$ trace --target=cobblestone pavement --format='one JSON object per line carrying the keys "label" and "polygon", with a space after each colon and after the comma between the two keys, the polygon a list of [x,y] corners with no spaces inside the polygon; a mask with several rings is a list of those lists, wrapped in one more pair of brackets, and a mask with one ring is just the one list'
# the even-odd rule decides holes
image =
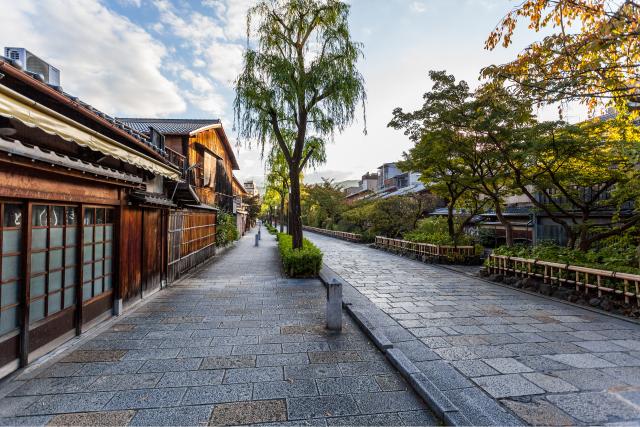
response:
{"label": "cobblestone pavement", "polygon": [[301,425],[435,425],[437,421],[419,398],[356,326],[345,316],[345,329],[342,335],[329,335],[324,328],[325,290],[318,280],[287,280],[280,274],[279,259],[273,236],[264,235],[259,249],[253,246],[254,235],[250,234],[219,259],[178,284],[162,292],[77,349],[70,350],[48,366],[24,373],[0,388],[0,424],[63,425],[228,425],[262,423]]}
{"label": "cobblestone pavement", "polygon": [[383,329],[396,348],[400,348],[475,424],[511,424],[519,422],[542,425],[597,424],[624,422],[635,425],[640,421],[640,325],[498,286],[461,274],[401,257],[375,249],[307,232],[307,237],[324,251],[326,264],[368,299],[368,310],[372,322]]}

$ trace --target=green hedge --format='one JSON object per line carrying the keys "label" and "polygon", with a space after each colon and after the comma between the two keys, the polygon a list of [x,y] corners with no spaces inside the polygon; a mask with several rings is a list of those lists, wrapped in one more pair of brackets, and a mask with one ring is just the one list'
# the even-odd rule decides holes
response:
{"label": "green hedge", "polygon": [[500,255],[536,259],[573,265],[634,274],[640,274],[637,246],[630,236],[625,236],[615,240],[605,241],[602,247],[584,252],[544,242],[534,246],[528,246],[516,245],[510,248],[505,246],[497,248],[492,252],[496,255]]}
{"label": "green hedge", "polygon": [[292,237],[284,232],[277,235],[278,241],[278,245],[282,259],[284,270],[289,277],[317,277],[319,273],[322,263],[323,255],[321,251],[307,239],[303,239],[303,249],[292,249]]}
{"label": "green hedge", "polygon": [[221,211],[217,216],[216,239],[216,246],[221,247],[226,246],[238,239],[239,237],[235,216],[229,213]]}
{"label": "green hedge", "polygon": [[277,235],[277,229],[269,223],[268,222],[264,222],[264,224],[269,233],[273,235]]}

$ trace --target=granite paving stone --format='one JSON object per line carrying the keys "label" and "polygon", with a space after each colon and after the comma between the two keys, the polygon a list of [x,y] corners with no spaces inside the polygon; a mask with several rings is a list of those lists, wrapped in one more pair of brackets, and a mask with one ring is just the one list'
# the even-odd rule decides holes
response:
{"label": "granite paving stone", "polygon": [[538,394],[544,393],[544,390],[540,388],[520,375],[516,374],[506,374],[504,375],[500,375],[480,377],[474,378],[473,381],[475,382],[492,396],[496,398],[520,396]]}
{"label": "granite paving stone", "polygon": [[127,426],[130,422],[136,413],[134,410],[126,410],[124,411],[105,411],[78,413],[66,414],[62,414],[54,416],[47,423],[48,426]]}
{"label": "granite paving stone", "polygon": [[223,382],[224,384],[248,383],[283,380],[283,368],[278,366],[276,367],[266,367],[246,368],[230,369],[226,370],[225,376]]}
{"label": "granite paving stone", "polygon": [[221,385],[190,387],[185,393],[181,403],[183,405],[192,405],[227,402],[250,400],[252,396],[252,392],[253,388],[251,384],[232,384],[230,385],[225,384]]}
{"label": "granite paving stone", "polygon": [[205,357],[200,366],[201,369],[221,369],[244,368],[255,367],[256,361],[256,355],[248,355],[246,356],[213,357]]}
{"label": "granite paving stone", "polygon": [[147,389],[118,391],[104,408],[109,410],[122,409],[157,408],[171,406],[178,406],[187,388],[161,388],[157,389]]}
{"label": "granite paving stone", "polygon": [[213,409],[213,405],[201,405],[197,406],[187,406],[171,408],[164,408],[144,409],[138,410],[129,425],[136,426],[168,426],[191,425],[206,425],[210,418]]}
{"label": "granite paving stone", "polygon": [[603,392],[586,392],[584,393],[578,393],[555,395],[548,396],[547,399],[559,408],[582,422],[590,424],[602,424],[610,422],[615,422],[637,420],[640,416],[640,408],[621,399],[612,394]]}
{"label": "granite paving stone", "polygon": [[132,389],[151,388],[155,387],[163,376],[163,373],[151,373],[147,374],[123,375],[115,375],[101,376],[95,381],[88,385],[87,389],[93,391],[115,391]]}
{"label": "granite paving stone", "polygon": [[[440,422],[347,314],[343,314],[343,333],[335,334],[325,329],[325,288],[318,279],[288,279],[283,274],[275,239],[264,232],[259,248],[254,247],[252,231],[213,262],[204,264],[169,286],[145,299],[141,305],[126,310],[111,326],[81,337],[78,345],[51,357],[43,366],[34,365],[0,385],[0,425],[43,425],[50,422],[68,425],[184,425],[256,423],[263,425],[327,425],[327,421],[345,417],[366,415],[357,404],[375,406],[372,411],[386,411],[383,416],[357,419],[361,423],[387,420],[386,425],[434,425]],[[416,361],[438,360],[440,356],[386,314],[374,314],[371,320],[381,327]],[[451,317],[446,298],[434,304],[429,298],[416,299],[398,289],[378,294],[380,301],[393,299],[397,293],[411,310],[421,311],[440,306],[442,316]],[[415,312],[414,319],[424,319],[424,329],[431,319]],[[464,325],[473,320],[468,317],[459,320]]]}
{"label": "granite paving stone", "polygon": [[97,411],[102,409],[114,396],[114,392],[93,392],[91,393],[58,394],[43,396],[27,408],[23,410],[20,415],[37,415],[54,414],[78,412]]}
{"label": "granite paving stone", "polygon": [[373,414],[371,413],[392,412],[426,409],[426,403],[412,392],[404,391],[397,391],[395,392],[361,393],[353,396],[362,413]]}
{"label": "granite paving stone", "polygon": [[209,425],[241,425],[271,422],[279,422],[287,420],[287,414],[286,405],[284,400],[260,400],[262,401],[242,402],[238,402],[215,405]]}
{"label": "granite paving stone", "polygon": [[305,353],[287,353],[284,354],[258,355],[256,361],[256,366],[259,367],[287,366],[290,365],[303,365],[309,363],[309,356]]}
{"label": "granite paving stone", "polygon": [[288,418],[291,420],[298,420],[312,418],[331,417],[360,414],[358,406],[352,396],[346,395],[332,395],[330,396],[304,397],[287,399],[287,404]]}
{"label": "granite paving stone", "polygon": [[52,417],[51,415],[46,415],[44,416],[24,416],[16,417],[0,418],[0,426],[45,426],[49,421]]}
{"label": "granite paving stone", "polygon": [[382,391],[379,384],[376,381],[374,377],[368,376],[357,376],[353,377],[329,378],[316,380],[317,387],[320,395],[334,395],[360,393]]}
{"label": "granite paving stone", "polygon": [[313,380],[297,379],[299,380],[290,380],[270,382],[265,382],[255,383],[253,387],[253,398],[258,400],[262,399],[296,397],[313,396],[318,395],[318,388]]}
{"label": "granite paving stone", "polygon": [[221,384],[224,377],[224,370],[199,370],[195,371],[165,372],[162,377],[156,387],[174,387],[195,386],[212,385]]}
{"label": "granite paving stone", "polygon": [[[474,277],[469,269],[458,272],[448,266],[444,268],[403,257],[365,245],[351,243],[308,232],[306,237],[323,250],[325,265],[344,279],[343,293],[353,309],[379,321],[375,326],[388,331],[397,348],[403,349],[410,360],[458,405],[462,413],[475,424],[490,425],[531,423],[588,424],[560,408],[549,397],[578,395],[585,391],[634,394],[628,388],[640,387],[640,375],[634,369],[640,367],[640,325],[494,284]],[[342,375],[377,375],[374,368],[340,363]],[[621,408],[621,420],[639,423],[640,418],[628,418]],[[412,335],[414,339],[402,332],[400,327]]]}

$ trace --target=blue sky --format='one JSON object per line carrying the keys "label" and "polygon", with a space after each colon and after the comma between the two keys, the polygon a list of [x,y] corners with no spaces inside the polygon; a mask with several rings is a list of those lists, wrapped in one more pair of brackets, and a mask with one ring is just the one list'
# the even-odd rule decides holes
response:
{"label": "blue sky", "polygon": [[[241,66],[242,53],[246,43],[246,9],[256,0],[0,0],[3,18],[0,28],[0,45],[25,47],[61,69],[61,79],[64,89],[112,115],[127,116],[221,118],[229,134],[233,136],[233,81]],[[419,107],[423,93],[429,89],[427,70],[446,70],[476,86],[479,72],[483,66],[508,61],[530,42],[540,37],[524,28],[516,33],[514,47],[488,52],[482,46],[490,30],[516,2],[504,0],[351,0],[351,28],[354,38],[364,43],[365,58],[360,62],[360,69],[365,78],[368,95],[367,111],[368,135],[364,136],[362,120],[355,123],[328,146],[328,163],[306,174],[310,182],[324,176],[338,180],[357,178],[385,162],[397,160],[412,145],[402,133],[386,128],[393,108],[400,106],[407,109]],[[239,177],[261,180],[264,170],[257,150],[241,145],[236,149],[240,166]]]}

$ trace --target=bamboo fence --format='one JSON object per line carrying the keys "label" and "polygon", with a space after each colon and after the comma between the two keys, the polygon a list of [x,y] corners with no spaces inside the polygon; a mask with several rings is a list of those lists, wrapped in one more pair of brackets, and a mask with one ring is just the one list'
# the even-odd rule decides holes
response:
{"label": "bamboo fence", "polygon": [[314,227],[304,226],[303,229],[328,236],[350,241],[355,242],[362,242],[362,235],[355,233],[351,233],[331,230],[318,228]]}
{"label": "bamboo fence", "polygon": [[419,256],[423,256],[435,258],[442,260],[466,260],[475,257],[475,248],[472,246],[461,246],[437,245],[426,243],[421,243],[403,240],[377,236],[375,240],[375,245],[385,249],[390,249],[407,253],[413,253]]}
{"label": "bamboo fence", "polygon": [[640,306],[640,275],[591,268],[534,259],[496,255],[491,254],[489,258],[489,273],[515,276],[524,278],[531,277],[542,279],[545,284],[560,284],[575,286],[576,291],[588,294],[594,290],[600,298],[604,294],[610,294],[623,297],[626,304],[633,300],[636,305]]}

